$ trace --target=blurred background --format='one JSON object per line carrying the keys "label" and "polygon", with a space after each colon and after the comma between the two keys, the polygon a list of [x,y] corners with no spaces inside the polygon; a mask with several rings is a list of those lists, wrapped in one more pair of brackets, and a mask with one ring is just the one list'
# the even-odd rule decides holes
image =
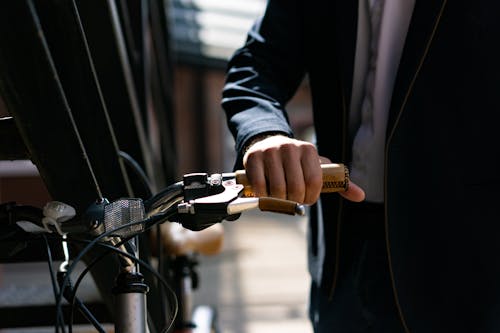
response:
{"label": "blurred background", "polygon": [[[159,185],[182,179],[183,174],[194,172],[218,173],[231,171],[234,163],[234,141],[226,127],[226,119],[220,105],[227,61],[236,48],[244,43],[247,32],[257,17],[263,13],[267,0],[169,0],[111,1],[107,4],[120,12],[123,37],[128,49],[130,68],[149,80],[143,87],[137,87],[139,108],[144,108],[146,134],[151,144],[151,157],[153,168],[165,170],[162,175],[156,175]],[[291,217],[254,212],[245,214],[235,222],[224,222],[224,244],[222,252],[216,256],[199,256],[199,286],[195,293],[195,304],[213,305],[217,310],[220,333],[262,333],[266,332],[307,333],[312,332],[307,317],[309,279],[306,258],[306,217]],[[2,159],[9,163],[0,163],[0,203],[11,200],[21,200],[27,204],[43,204],[49,197],[37,171],[33,166],[27,166],[21,157],[6,151],[18,144],[1,130],[13,111],[0,95],[0,115],[4,120],[0,125]],[[96,69],[112,70],[120,57],[119,51],[99,52],[106,48],[107,17],[100,18],[95,9],[105,1],[79,1],[83,22],[87,29],[90,46],[96,53]],[[40,290],[23,288],[22,283],[33,284],[33,279],[18,279],[31,269],[21,265],[13,267],[0,264],[0,305],[11,305],[34,296]],[[308,84],[306,79],[287,109],[297,137],[310,139],[312,120]],[[122,69],[102,76],[102,87],[108,102],[110,113],[133,109],[135,105],[123,105],[124,98],[120,93],[122,79],[116,76],[127,72]],[[166,151],[167,160],[155,163],[155,151]],[[138,37],[137,31],[133,31],[134,20],[144,34]],[[5,44],[8,36],[0,34],[0,41]],[[146,94],[148,85],[153,88],[150,97]],[[155,44],[154,36],[159,36],[162,42]],[[11,285],[13,280],[22,285]],[[20,163],[10,163],[15,159]]]}
{"label": "blurred background", "polygon": [[[178,170],[204,170],[215,172],[232,169],[234,158],[233,141],[225,126],[225,118],[220,105],[221,95],[227,61],[236,48],[242,46],[246,37],[246,33],[256,18],[264,12],[266,0],[171,0],[170,15],[175,63],[175,99],[176,137],[182,148],[178,153]],[[303,85],[288,107],[291,122],[297,136],[307,138],[312,121],[307,81]]]}
{"label": "blurred background", "polygon": [[[294,218],[258,213],[246,214],[234,223],[224,223],[225,239],[223,252],[215,257],[200,257],[200,287],[196,294],[196,304],[214,304],[219,312],[220,329],[225,333],[253,333],[262,332],[305,333],[312,332],[307,316],[309,277],[307,271],[305,218]],[[256,18],[264,12],[266,0],[203,0],[193,1],[173,0],[170,7],[173,42],[176,62],[175,71],[175,93],[176,137],[182,148],[178,151],[178,170],[182,172],[205,170],[211,172],[232,170],[234,159],[234,142],[225,124],[226,119],[220,105],[221,93],[224,81],[226,63],[235,49],[243,44],[248,30]],[[306,139],[310,139],[312,120],[308,87],[306,80],[288,107],[291,123],[297,136]]]}

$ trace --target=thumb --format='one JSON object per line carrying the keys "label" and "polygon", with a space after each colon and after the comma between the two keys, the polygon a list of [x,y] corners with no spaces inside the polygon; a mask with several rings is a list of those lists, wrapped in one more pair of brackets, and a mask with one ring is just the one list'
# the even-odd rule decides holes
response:
{"label": "thumb", "polygon": [[346,199],[355,202],[360,202],[364,200],[365,198],[365,193],[363,189],[356,184],[351,181],[349,181],[349,185],[348,189],[344,192],[340,192],[338,193]]}

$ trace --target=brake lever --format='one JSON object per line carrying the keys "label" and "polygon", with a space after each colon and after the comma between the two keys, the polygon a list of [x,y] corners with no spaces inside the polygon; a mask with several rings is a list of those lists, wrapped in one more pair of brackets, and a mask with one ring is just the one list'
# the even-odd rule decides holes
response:
{"label": "brake lever", "polygon": [[238,184],[236,178],[223,174],[214,174],[209,177],[207,173],[196,173],[184,175],[184,200],[178,204],[178,212],[177,217],[182,225],[188,229],[198,231],[225,220],[232,221],[238,219],[243,211],[257,208],[263,211],[276,212],[291,215],[305,215],[305,208],[296,202],[268,197],[244,197],[244,185]]}
{"label": "brake lever", "polygon": [[239,197],[243,190],[243,185],[237,184],[234,179],[223,179],[221,174],[214,174],[210,176],[206,173],[192,173],[184,175],[183,180],[183,184],[184,200],[177,205],[178,214],[174,218],[186,228],[195,231],[204,229],[216,223],[220,223],[224,220],[235,220],[239,218],[239,214],[229,214],[227,208],[230,202]]}

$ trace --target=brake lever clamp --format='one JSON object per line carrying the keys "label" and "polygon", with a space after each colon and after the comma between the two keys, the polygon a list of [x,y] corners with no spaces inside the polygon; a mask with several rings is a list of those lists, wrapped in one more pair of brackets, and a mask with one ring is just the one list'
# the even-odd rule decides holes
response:
{"label": "brake lever clamp", "polygon": [[184,175],[183,179],[184,193],[184,200],[178,204],[178,214],[176,214],[177,222],[181,223],[185,228],[195,231],[200,231],[216,223],[219,223],[225,220],[231,221],[239,218],[241,213],[232,214],[228,213],[228,205],[242,194],[244,186],[236,183],[235,178],[228,178],[224,177],[220,174],[213,174],[209,176],[207,173],[192,173]]}

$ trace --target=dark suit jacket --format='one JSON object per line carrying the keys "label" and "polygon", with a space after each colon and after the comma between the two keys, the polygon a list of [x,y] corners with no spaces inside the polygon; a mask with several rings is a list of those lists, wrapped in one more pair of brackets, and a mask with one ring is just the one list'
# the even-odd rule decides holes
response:
{"label": "dark suit jacket", "polygon": [[[500,116],[500,48],[495,45],[500,39],[500,2],[481,0],[470,2],[455,0],[417,0],[410,25],[394,90],[387,133],[385,184],[385,224],[391,273],[398,306],[407,332],[500,332],[500,130],[498,123]],[[236,52],[229,64],[227,82],[223,92],[223,106],[239,152],[250,137],[266,131],[278,131],[292,135],[284,107],[307,73],[311,89],[318,152],[334,161],[349,163],[351,143],[346,132],[347,113],[351,91],[356,31],[357,1],[309,0],[270,0],[265,16],[254,27],[245,46]],[[334,292],[336,262],[342,254],[336,252],[336,243],[342,236],[339,226],[342,201],[339,195],[322,195],[324,240],[312,240],[311,254],[318,253],[314,246],[325,246],[326,256],[323,268],[322,287],[328,293]],[[311,213],[311,231],[317,230],[314,207]],[[241,168],[240,154],[236,167]]]}

